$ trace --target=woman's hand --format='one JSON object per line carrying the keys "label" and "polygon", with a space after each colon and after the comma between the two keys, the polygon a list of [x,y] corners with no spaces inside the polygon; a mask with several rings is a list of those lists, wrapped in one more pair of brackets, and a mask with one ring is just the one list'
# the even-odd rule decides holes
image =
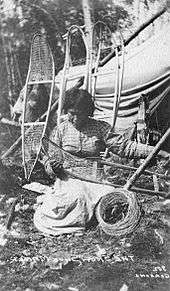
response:
{"label": "woman's hand", "polygon": [[57,161],[54,159],[50,159],[50,161],[49,162],[52,169],[55,174],[59,174],[58,173],[62,168],[62,164]]}
{"label": "woman's hand", "polygon": [[62,169],[62,167],[61,163],[58,162],[54,159],[50,159],[49,161],[48,159],[44,165],[45,170],[49,177],[53,179],[54,178],[57,176]]}
{"label": "woman's hand", "polygon": [[57,177],[62,180],[67,180],[68,178],[67,174],[65,172],[62,164],[60,163],[62,162],[57,161],[54,159],[50,159],[49,163],[53,173],[53,178],[54,176]]}

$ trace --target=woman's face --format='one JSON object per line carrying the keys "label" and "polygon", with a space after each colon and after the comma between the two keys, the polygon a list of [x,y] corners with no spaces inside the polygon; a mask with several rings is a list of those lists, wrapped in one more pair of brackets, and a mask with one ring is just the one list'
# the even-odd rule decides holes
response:
{"label": "woman's face", "polygon": [[78,129],[82,128],[87,121],[88,119],[88,114],[85,110],[81,110],[69,109],[68,112],[68,118],[69,120],[73,125],[74,126]]}

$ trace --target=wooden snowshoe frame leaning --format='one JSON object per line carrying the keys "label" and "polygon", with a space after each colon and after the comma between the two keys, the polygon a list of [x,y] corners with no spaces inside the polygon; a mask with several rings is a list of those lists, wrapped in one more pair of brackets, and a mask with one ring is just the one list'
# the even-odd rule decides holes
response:
{"label": "wooden snowshoe frame leaning", "polygon": [[[118,34],[119,42],[115,37],[114,33],[112,33],[110,29],[104,22],[100,21],[97,21],[93,27],[93,49],[95,46],[96,37],[95,35],[98,30],[98,48],[96,56],[96,58],[94,66],[94,73],[92,74],[92,78],[94,78],[92,84],[92,90],[91,90],[93,98],[95,99],[96,86],[98,73],[98,69],[100,64],[101,59],[100,61],[101,56],[103,43],[109,40],[110,38],[111,50],[113,52],[115,52],[116,62],[116,66],[115,70],[116,72],[116,76],[115,80],[113,80],[115,83],[114,101],[113,104],[112,130],[114,130],[115,125],[119,106],[122,88],[124,71],[124,55],[125,53],[124,40],[121,32],[119,28],[118,30]],[[103,32],[105,35],[107,30],[107,39],[103,36]]]}
{"label": "wooden snowshoe frame leaning", "polygon": [[96,87],[97,78],[99,66],[99,64],[101,60],[102,51],[105,50],[106,50],[106,42],[109,42],[110,39],[110,46],[107,46],[107,50],[108,48],[112,51],[114,48],[112,41],[112,33],[110,29],[105,23],[101,21],[97,21],[94,25],[93,27],[92,36],[92,42],[93,54],[94,64],[93,71],[94,71],[92,76],[93,78],[91,93],[94,99],[95,99]]}
{"label": "wooden snowshoe frame leaning", "polygon": [[[115,127],[116,121],[118,115],[118,111],[120,102],[122,88],[124,71],[124,57],[125,51],[124,40],[122,34],[120,30],[118,30],[119,35],[119,39],[120,43],[117,43],[117,42],[113,34],[112,35],[113,51],[115,52],[116,64],[116,69],[115,67],[116,72],[115,76],[116,76],[114,81],[115,83],[115,89],[114,96],[113,107],[112,124],[110,132],[113,132]],[[104,156],[107,157],[108,153],[108,149],[106,149]],[[93,91],[95,92],[95,87]],[[98,75],[96,74],[95,74],[96,76]],[[95,82],[96,84],[96,79]]]}
{"label": "wooden snowshoe frame leaning", "polygon": [[[115,83],[115,92],[114,96],[113,113],[112,127],[111,131],[113,131],[115,127],[117,117],[118,113],[119,106],[121,95],[123,81],[124,69],[124,53],[125,53],[123,36],[122,35],[120,30],[119,29],[120,47],[119,45],[116,45],[116,40],[115,43],[116,46],[115,49],[117,64],[117,69]],[[118,46],[121,48],[118,51]]]}
{"label": "wooden snowshoe frame leaning", "polygon": [[[68,31],[66,41],[66,47],[65,60],[62,75],[59,98],[58,105],[57,124],[58,125],[60,124],[60,120],[65,92],[67,88],[67,82],[74,79],[78,79],[83,78],[84,82],[83,83],[83,88],[88,90],[89,86],[91,69],[90,68],[91,54],[88,47],[87,41],[85,35],[83,31],[79,26],[75,25],[72,25]],[[84,72],[79,75],[75,77],[69,75],[69,70],[72,65],[71,54],[70,49],[71,51],[72,37],[75,32],[79,34],[80,38],[81,37],[84,44],[86,53],[85,62],[85,68]]]}
{"label": "wooden snowshoe frame leaning", "polygon": [[[24,104],[21,130],[22,136],[22,157],[25,176],[26,179],[29,180],[31,176],[33,170],[39,157],[42,145],[42,139],[45,133],[50,112],[53,93],[55,78],[55,71],[54,62],[51,50],[44,36],[37,33],[33,38],[31,48],[30,60],[28,72],[26,82],[26,88],[24,96]],[[26,111],[29,100],[29,94],[28,94],[30,86],[41,85],[39,84],[49,85],[50,89],[50,95],[45,98],[49,98],[48,103],[48,107],[46,116],[45,121],[39,121],[39,119],[34,122],[30,122],[26,121]]]}

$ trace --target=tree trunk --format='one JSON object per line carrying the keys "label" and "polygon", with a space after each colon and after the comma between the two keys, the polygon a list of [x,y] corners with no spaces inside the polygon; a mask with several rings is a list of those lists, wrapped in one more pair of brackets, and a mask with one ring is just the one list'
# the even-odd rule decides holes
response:
{"label": "tree trunk", "polygon": [[90,57],[89,64],[89,71],[88,82],[88,86],[87,90],[88,90],[90,94],[92,89],[91,82],[92,64],[92,27],[91,16],[90,11],[89,0],[82,0],[83,11],[84,15],[85,31],[87,41],[89,50],[89,59]]}

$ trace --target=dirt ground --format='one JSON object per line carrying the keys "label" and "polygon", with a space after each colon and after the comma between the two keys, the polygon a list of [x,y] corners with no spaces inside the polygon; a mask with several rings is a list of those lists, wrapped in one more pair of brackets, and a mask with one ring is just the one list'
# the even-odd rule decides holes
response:
{"label": "dirt ground", "polygon": [[[33,217],[35,209],[36,199],[39,194],[26,190],[21,187],[21,169],[15,165],[15,166],[0,169],[0,228],[1,233],[0,260],[0,290],[3,291],[29,291],[58,290],[63,291],[67,290],[76,291],[147,291],[170,291],[170,245],[169,232],[170,200],[159,198],[155,196],[137,194],[139,202],[141,206],[142,213],[140,221],[135,231],[127,236],[117,238],[104,234],[96,223],[95,220],[83,234],[64,235],[56,237],[45,236],[36,230],[33,224]],[[5,126],[1,126],[0,131],[0,150],[2,154],[16,138],[16,133],[12,130]],[[16,197],[18,197],[12,222],[11,229],[2,236],[9,217],[10,210],[13,202]],[[151,176],[149,179],[142,178],[138,181],[137,186],[148,187],[153,188]],[[124,172],[117,172],[120,180],[123,183],[128,174]],[[167,186],[163,180],[159,182],[161,190],[168,191]],[[164,170],[160,168],[161,173]]]}

